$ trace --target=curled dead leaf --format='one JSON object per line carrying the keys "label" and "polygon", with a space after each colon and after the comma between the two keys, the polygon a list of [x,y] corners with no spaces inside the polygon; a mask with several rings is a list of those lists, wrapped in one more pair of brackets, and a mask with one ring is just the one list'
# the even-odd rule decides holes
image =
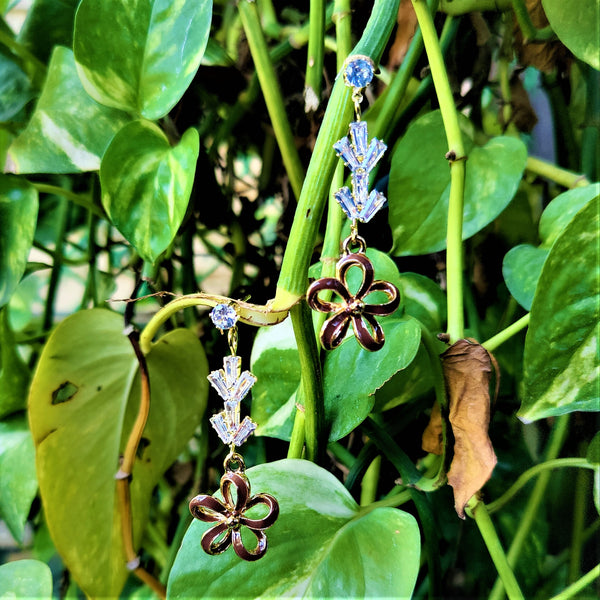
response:
{"label": "curled dead leaf", "polygon": [[389,54],[388,68],[394,69],[402,63],[417,29],[417,18],[411,0],[401,0],[399,7],[397,21],[398,25],[395,38]]}
{"label": "curled dead leaf", "polygon": [[436,401],[433,406],[428,424],[422,435],[422,449],[427,452],[438,455],[443,455],[443,432],[442,417],[439,402]]}
{"label": "curled dead leaf", "polygon": [[490,477],[497,460],[488,432],[490,417],[490,398],[489,387],[492,370],[492,361],[488,352],[479,344],[462,338],[441,355],[443,369],[449,401],[449,418],[455,440],[454,447],[454,455],[448,475],[448,482],[453,488],[456,511],[460,518],[465,518],[464,510],[469,499],[480,490]]}

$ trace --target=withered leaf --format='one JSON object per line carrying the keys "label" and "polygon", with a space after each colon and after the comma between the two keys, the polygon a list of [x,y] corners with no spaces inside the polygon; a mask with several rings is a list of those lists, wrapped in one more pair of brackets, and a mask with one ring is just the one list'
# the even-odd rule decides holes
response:
{"label": "withered leaf", "polygon": [[453,488],[456,511],[460,518],[465,518],[465,507],[470,498],[479,491],[490,478],[497,461],[488,433],[490,418],[490,398],[489,387],[492,368],[492,364],[489,353],[478,343],[463,339],[458,341],[441,355],[445,381],[449,400],[449,418],[455,440],[453,458],[448,475],[448,482]]}
{"label": "withered leaf", "polygon": [[392,47],[390,48],[388,66],[389,69],[394,69],[402,63],[417,29],[417,18],[411,0],[401,0],[399,7],[397,20],[398,24],[395,38]]}
{"label": "withered leaf", "polygon": [[443,449],[442,417],[439,402],[436,401],[433,406],[428,424],[422,435],[422,449],[426,452],[438,455],[443,455]]}

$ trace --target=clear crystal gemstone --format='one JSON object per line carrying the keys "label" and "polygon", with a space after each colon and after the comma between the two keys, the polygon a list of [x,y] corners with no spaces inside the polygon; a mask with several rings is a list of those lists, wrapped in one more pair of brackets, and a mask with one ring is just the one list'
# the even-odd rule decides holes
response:
{"label": "clear crystal gemstone", "polygon": [[348,137],[344,137],[334,144],[333,146],[337,153],[344,161],[345,165],[349,167],[351,171],[354,170],[360,166],[360,163],[354,149],[351,145]]}
{"label": "clear crystal gemstone", "polygon": [[210,422],[217,433],[219,437],[224,444],[230,444],[232,440],[232,436],[227,426],[223,413],[219,413],[210,418]]}
{"label": "clear crystal gemstone", "polygon": [[344,80],[348,86],[360,89],[365,88],[372,80],[374,74],[373,65],[368,59],[362,58],[356,58],[348,62],[344,70]]}
{"label": "clear crystal gemstone", "polygon": [[224,358],[224,368],[210,373],[207,378],[211,384],[224,401],[238,404],[247,394],[256,381],[256,377],[247,370],[238,375],[241,358],[236,356],[229,356]]}
{"label": "clear crystal gemstone", "polygon": [[238,315],[233,307],[225,304],[219,304],[214,307],[210,313],[210,317],[213,323],[218,329],[223,330],[231,329],[236,323],[238,319]]}
{"label": "clear crystal gemstone", "polygon": [[352,141],[358,160],[361,161],[367,150],[368,137],[367,124],[365,121],[350,122],[350,134]]}
{"label": "clear crystal gemstone", "polygon": [[370,221],[371,219],[385,203],[386,199],[385,195],[375,190],[373,190],[369,196],[364,206],[361,211],[360,217],[358,217],[362,222],[366,223]]}
{"label": "clear crystal gemstone", "polygon": [[387,145],[381,141],[376,138],[372,138],[371,142],[368,148],[365,153],[362,166],[366,171],[370,172],[375,166],[387,149]]}
{"label": "clear crystal gemstone", "polygon": [[356,217],[354,214],[355,210],[354,203],[351,192],[346,185],[334,194],[335,199],[340,205],[345,214],[351,219],[355,219]]}
{"label": "clear crystal gemstone", "polygon": [[252,434],[255,430],[257,426],[247,415],[238,428],[233,437],[233,443],[237,446],[241,446]]}

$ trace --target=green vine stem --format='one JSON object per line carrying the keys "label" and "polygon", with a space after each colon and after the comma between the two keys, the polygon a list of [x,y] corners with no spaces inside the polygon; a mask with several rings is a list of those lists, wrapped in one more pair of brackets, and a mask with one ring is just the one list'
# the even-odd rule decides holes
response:
{"label": "green vine stem", "polygon": [[530,319],[530,313],[527,314],[486,341],[481,344],[488,352],[492,352],[499,346],[523,329],[529,325]]}
{"label": "green vine stem", "polygon": [[492,521],[487,510],[487,506],[474,495],[467,505],[467,513],[474,518],[486,546],[498,573],[505,587],[509,600],[522,600],[524,597],[503,549]]}
{"label": "green vine stem", "polygon": [[295,413],[294,424],[288,449],[287,458],[302,458],[304,454],[305,432],[305,426],[304,407],[298,406],[297,404],[297,409]]}
{"label": "green vine stem", "polygon": [[296,147],[291,127],[286,115],[284,102],[276,76],[274,68],[269,55],[269,50],[264,35],[255,3],[242,0],[238,5],[239,12],[254,62],[257,74],[285,167],[294,195],[299,198],[304,178],[304,171]]}
{"label": "green vine stem", "polygon": [[366,506],[374,503],[377,496],[377,490],[381,468],[381,455],[377,455],[373,460],[366,471],[361,482],[360,506]]}
{"label": "green vine stem", "polygon": [[448,212],[447,247],[447,292],[448,332],[451,343],[464,336],[463,283],[462,233],[466,158],[456,110],[448,76],[445,67],[442,52],[433,21],[425,0],[412,0],[422,35],[441,112],[449,148],[446,157],[450,164],[451,182]]}
{"label": "green vine stem", "polygon": [[[572,515],[571,554],[569,564],[568,579],[568,583],[573,583],[579,579],[581,575],[581,568],[583,548],[583,544],[582,537],[585,526],[587,495],[592,486],[586,471],[580,470],[576,474],[574,495],[572,509]],[[585,444],[580,444],[580,450],[584,449]],[[595,468],[590,463],[589,468]]]}
{"label": "green vine stem", "polygon": [[324,0],[310,0],[309,17],[310,28],[309,33],[307,62],[304,94],[305,102],[305,112],[309,113],[314,111],[318,108],[321,97],[321,84],[323,75],[324,53],[325,23],[325,4]]}
{"label": "green vine stem", "polygon": [[551,600],[568,600],[576,595],[580,591],[597,579],[600,578],[600,564],[598,564],[585,575],[576,582],[569,586],[559,594],[551,598]]}
{"label": "green vine stem", "polygon": [[[541,504],[544,499],[551,474],[550,470],[545,470],[538,477],[521,518],[519,525],[510,545],[507,556],[508,563],[511,567],[515,565],[538,512]],[[547,461],[557,459],[568,432],[569,415],[564,415],[556,420],[555,426],[548,442],[545,458]],[[502,600],[505,583],[500,577],[495,583],[489,596],[489,600]]]}
{"label": "green vine stem", "polygon": [[[283,260],[275,299],[273,305],[274,309],[291,305],[304,295],[307,285],[307,276],[316,237],[325,205],[330,184],[338,159],[332,148],[333,144],[347,132],[347,123],[352,119],[353,107],[350,89],[344,85],[343,78],[338,78],[335,82],[315,145],[300,196]],[[369,56],[374,62],[378,63],[396,20],[399,0],[376,0],[362,38],[352,52]]]}
{"label": "green vine stem", "polygon": [[523,35],[525,43],[533,41],[547,41],[554,38],[555,34],[550,26],[545,27],[542,29],[538,29],[533,25],[524,0],[512,0],[512,6],[518,23]]}
{"label": "green vine stem", "polygon": [[505,11],[510,10],[512,4],[511,0],[440,0],[439,10],[449,15],[457,16],[472,12],[481,11]]}
{"label": "green vine stem", "polygon": [[61,187],[48,184],[30,182],[38,192],[60,196],[69,200],[75,204],[86,209],[96,216],[102,218],[107,218],[101,207],[97,206],[88,196],[75,193],[71,191]]}
{"label": "green vine stem", "polygon": [[236,307],[240,322],[256,326],[268,326],[277,324],[285,320],[291,307],[287,307],[274,311],[270,305],[257,305],[228,298],[223,296],[199,293],[182,296],[172,301],[155,313],[149,321],[140,336],[140,347],[144,355],[148,354],[152,347],[152,341],[163,324],[177,312],[186,308],[197,306],[213,307],[219,304],[230,304]]}
{"label": "green vine stem", "polygon": [[574,468],[593,469],[593,465],[583,458],[559,458],[541,463],[532,467],[520,475],[513,485],[499,498],[491,503],[487,504],[487,509],[490,515],[501,509],[531,480],[546,471],[566,467]]}
{"label": "green vine stem", "polygon": [[530,156],[527,160],[526,165],[526,170],[536,175],[547,178],[569,189],[577,187],[589,186],[590,182],[584,175],[562,168],[538,158]]}
{"label": "green vine stem", "polygon": [[322,443],[324,419],[324,399],[319,354],[312,325],[312,317],[310,309],[305,302],[299,302],[290,311],[293,327],[298,349],[301,374],[301,381],[298,390],[297,402],[304,407],[304,415],[306,454],[306,458],[314,462],[319,462],[324,452],[324,444]]}

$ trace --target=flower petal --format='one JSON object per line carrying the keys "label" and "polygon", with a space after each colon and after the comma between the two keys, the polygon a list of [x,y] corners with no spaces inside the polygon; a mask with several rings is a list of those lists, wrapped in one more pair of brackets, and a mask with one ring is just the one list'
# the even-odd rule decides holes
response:
{"label": "flower petal", "polygon": [[341,281],[335,278],[322,278],[312,283],[307,290],[307,301],[309,305],[314,310],[325,313],[334,312],[340,309],[340,304],[321,300],[318,296],[319,292],[327,290],[335,292],[347,303],[351,298],[349,292]]}
{"label": "flower petal", "polygon": [[198,495],[191,500],[189,504],[189,508],[192,515],[196,518],[204,522],[217,522],[222,521],[226,518],[227,508],[222,502],[212,496],[204,495]]}
{"label": "flower petal", "polygon": [[327,320],[326,320],[321,329],[320,335],[320,339],[324,349],[329,350],[336,348],[341,344],[347,332],[350,322],[351,314],[345,310],[342,310],[335,314]]}
{"label": "flower petal", "polygon": [[[242,512],[248,500],[250,493],[250,484],[246,476],[242,474],[233,472],[227,472],[221,477],[220,489],[227,505],[233,510],[238,513]],[[236,498],[234,502],[231,490],[231,485],[234,485],[236,489]]]}
{"label": "flower petal", "polygon": [[268,528],[274,524],[278,517],[279,513],[279,506],[277,500],[271,495],[266,493],[262,493],[254,496],[250,499],[246,505],[246,510],[247,510],[259,504],[264,504],[269,508],[267,515],[260,519],[250,519],[244,516],[240,517],[240,523],[250,528],[250,529],[263,530]]}
{"label": "flower petal", "polygon": [[[354,331],[357,340],[362,347],[369,351],[377,351],[383,347],[385,340],[384,332],[380,324],[376,321],[374,317],[368,314],[364,314],[361,316],[353,316],[352,319]],[[364,320],[371,326],[373,333],[366,326]]]}
{"label": "flower petal", "polygon": [[[230,527],[225,523],[221,523],[210,528],[204,533],[201,539],[201,546],[205,552],[211,555],[222,553],[231,545],[232,531]],[[217,538],[224,536],[220,540]]]}
{"label": "flower petal", "polygon": [[374,271],[373,266],[367,256],[361,253],[351,253],[341,258],[338,262],[336,267],[338,279],[344,282],[346,289],[348,286],[346,279],[347,271],[352,267],[358,267],[362,273],[362,281],[358,291],[354,294],[354,298],[361,299],[367,294],[374,280]]}
{"label": "flower petal", "polygon": [[392,314],[398,307],[400,303],[400,294],[398,288],[390,282],[380,280],[376,280],[371,286],[367,293],[367,295],[373,292],[381,291],[387,294],[389,299],[386,303],[375,305],[365,304],[363,311],[363,313],[374,315],[380,315],[384,316]]}
{"label": "flower petal", "polygon": [[257,546],[252,550],[247,550],[243,543],[240,531],[237,530],[232,532],[232,537],[234,550],[239,557],[247,561],[254,561],[259,559],[267,552],[267,537],[261,530],[248,529],[257,537]]}

